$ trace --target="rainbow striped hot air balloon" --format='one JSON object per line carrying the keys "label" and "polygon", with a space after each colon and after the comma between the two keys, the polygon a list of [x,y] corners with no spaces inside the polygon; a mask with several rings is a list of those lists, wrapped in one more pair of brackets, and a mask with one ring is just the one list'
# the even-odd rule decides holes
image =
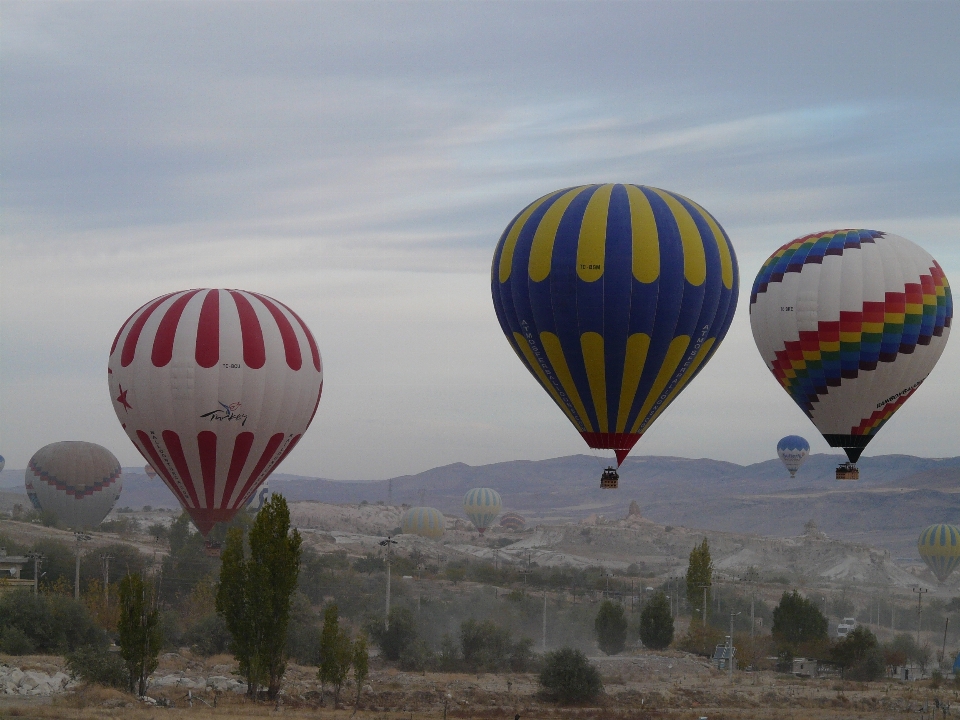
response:
{"label": "rainbow striped hot air balloon", "polygon": [[432,539],[440,539],[444,533],[445,525],[445,519],[441,511],[428,507],[413,507],[405,512],[401,520],[401,529],[404,534],[411,534]]}
{"label": "rainbow striped hot air balloon", "polygon": [[713,355],[727,331],[736,309],[739,277],[735,253],[727,235],[713,217],[693,201],[671,192],[646,186],[607,184],[580,186],[551,193],[530,204],[510,222],[499,241],[492,262],[492,296],[498,320],[516,354],[592,448],[613,450],[620,464],[638,440]]}
{"label": "rainbow striped hot air balloon", "polygon": [[464,498],[464,512],[478,530],[479,534],[483,535],[485,531],[494,521],[501,511],[502,506],[501,497],[497,491],[489,488],[474,488],[467,492]]}
{"label": "rainbow striped hot air balloon", "polygon": [[902,237],[873,229],[826,230],[784,244],[765,261],[755,280],[751,294],[750,317],[755,342],[769,370],[832,447],[843,448],[850,463],[837,469],[837,479],[848,477],[864,448],[928,377],[944,350],[952,321],[953,305],[949,283],[937,261],[918,245]]}
{"label": "rainbow striped hot air balloon", "polygon": [[960,530],[957,526],[946,524],[936,524],[928,527],[922,531],[918,540],[918,554],[942,584],[960,563]]}

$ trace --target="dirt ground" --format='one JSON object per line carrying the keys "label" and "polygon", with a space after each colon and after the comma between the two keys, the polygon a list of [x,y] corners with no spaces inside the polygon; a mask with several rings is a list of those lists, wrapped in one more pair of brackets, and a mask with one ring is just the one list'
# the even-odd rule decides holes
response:
{"label": "dirt ground", "polygon": [[[280,702],[256,702],[234,693],[166,687],[147,692],[153,698],[170,703],[171,707],[149,707],[128,694],[97,687],[85,687],[48,698],[0,695],[0,717],[91,720],[114,718],[149,720],[184,718],[272,717],[303,718],[359,718],[363,720],[412,720],[416,718],[557,718],[647,718],[767,720],[771,718],[797,720],[913,717],[926,719],[960,717],[960,686],[948,683],[934,689],[929,683],[876,682],[867,684],[843,682],[835,678],[804,679],[767,672],[736,672],[732,680],[696,656],[673,651],[591,659],[600,667],[606,693],[594,704],[562,708],[539,697],[535,674],[489,674],[407,673],[384,667],[372,669],[355,716],[353,702],[357,688],[351,683],[343,690],[340,707],[335,709],[329,690],[321,707],[314,668],[290,665]],[[186,679],[233,671],[232,660],[225,655],[203,660],[172,654],[163,657],[157,676],[181,672]],[[57,658],[31,658],[29,664],[38,668],[60,666]]]}

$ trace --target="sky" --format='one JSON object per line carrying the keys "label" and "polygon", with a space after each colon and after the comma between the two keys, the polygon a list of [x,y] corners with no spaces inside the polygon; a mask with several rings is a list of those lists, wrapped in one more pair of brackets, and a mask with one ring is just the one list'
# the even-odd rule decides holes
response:
{"label": "sky", "polygon": [[[960,8],[957,2],[473,2],[5,3],[0,36],[0,448],[8,467],[23,468],[37,448],[59,440],[86,440],[108,446],[126,467],[143,462],[119,425],[107,394],[106,361],[112,339],[129,314],[155,296],[192,287],[239,287],[272,295],[296,310],[316,334],[324,360],[324,394],[315,422],[279,471],[337,479],[382,479],[455,462],[477,464],[578,454],[587,448],[562,413],[522,366],[504,339],[492,309],[489,274],[492,252],[505,226],[527,203],[558,188],[592,182],[629,182],[665,188],[697,200],[726,228],[739,257],[741,296],[736,318],[714,359],[638,443],[632,454],[708,457],[746,463],[769,459],[783,434],[803,434],[818,453],[828,446],[763,365],[752,338],[747,311],[751,282],[768,254],[796,236],[839,227],[865,227],[904,235],[929,250],[955,284],[960,281]],[[887,425],[865,454],[907,453],[935,457],[959,455],[960,340],[953,339],[929,379]]]}

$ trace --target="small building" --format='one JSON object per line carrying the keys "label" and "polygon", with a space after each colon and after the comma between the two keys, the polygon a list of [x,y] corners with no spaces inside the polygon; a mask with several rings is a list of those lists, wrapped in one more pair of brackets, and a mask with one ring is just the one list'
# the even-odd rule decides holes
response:
{"label": "small building", "polygon": [[888,668],[888,677],[904,681],[914,681],[922,679],[925,674],[920,666],[911,662],[906,665],[900,666],[892,666]]}
{"label": "small building", "polygon": [[727,670],[730,662],[734,662],[734,670],[736,666],[735,656],[736,648],[726,644],[716,645],[712,661],[716,666],[718,670]]}
{"label": "small building", "polygon": [[793,659],[792,675],[799,677],[805,677],[816,678],[819,676],[818,669],[818,661],[812,658],[797,657]]}
{"label": "small building", "polygon": [[33,587],[33,579],[22,579],[21,574],[22,568],[30,559],[24,556],[18,556],[8,555],[5,548],[0,548],[0,594],[22,587]]}

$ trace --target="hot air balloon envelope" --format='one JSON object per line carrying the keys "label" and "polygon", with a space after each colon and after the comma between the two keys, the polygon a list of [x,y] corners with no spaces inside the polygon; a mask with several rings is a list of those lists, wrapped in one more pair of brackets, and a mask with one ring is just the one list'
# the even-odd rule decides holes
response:
{"label": "hot air balloon envelope", "polygon": [[738,268],[731,242],[715,219],[692,200],[668,191],[637,185],[608,184],[580,186],[555,192],[534,201],[514,218],[501,236],[492,261],[492,299],[501,328],[521,361],[557,404],[591,448],[614,450],[619,464],[642,435],[713,355],[726,333],[737,305]]}
{"label": "hot air balloon envelope", "polygon": [[157,473],[151,465],[149,464],[144,466],[145,475],[150,479],[157,477]]}
{"label": "hot air balloon envelope", "polygon": [[783,246],[767,259],[756,278],[751,294],[750,317],[755,342],[767,366],[832,447],[843,448],[852,464],[856,462],[866,445],[927,378],[943,351],[949,332],[953,309],[950,287],[940,266],[926,251],[905,238],[874,230],[835,230],[802,237]]}
{"label": "hot air balloon envelope", "polygon": [[259,511],[267,500],[270,494],[270,488],[266,485],[262,485],[256,492],[255,494],[251,495],[246,504],[246,509],[255,513]]}
{"label": "hot air balloon envelope", "polygon": [[300,440],[317,410],[322,389],[322,359],[312,334],[299,316],[282,303],[260,294],[238,290],[206,289],[178,292],[155,299],[136,311],[122,326],[111,349],[108,367],[109,388],[116,415],[133,443],[162,478],[205,536],[216,522],[229,521]]}
{"label": "hot air balloon envelope", "polygon": [[790,435],[781,439],[777,445],[777,451],[778,455],[790,474],[791,478],[795,477],[796,473],[808,457],[810,449],[809,443],[802,437],[795,435]]}
{"label": "hot air balloon envelope", "polygon": [[501,511],[502,506],[501,497],[497,491],[489,488],[474,488],[467,492],[464,498],[464,512],[478,530],[479,534],[483,535],[485,531],[494,521]]}
{"label": "hot air balloon envelope", "polygon": [[61,523],[74,530],[91,529],[99,525],[114,506],[122,488],[121,468],[118,460],[110,451],[97,444],[79,441],[63,441],[44,446],[33,455],[25,472],[25,484],[28,495],[35,508],[53,513]]}
{"label": "hot air balloon envelope", "polygon": [[940,582],[944,582],[960,562],[960,528],[946,524],[936,524],[928,527],[921,533],[918,542],[918,553]]}
{"label": "hot air balloon envelope", "polygon": [[445,518],[437,509],[426,507],[414,507],[405,512],[401,520],[401,529],[404,534],[411,534],[432,539],[438,539],[442,537],[445,527]]}

